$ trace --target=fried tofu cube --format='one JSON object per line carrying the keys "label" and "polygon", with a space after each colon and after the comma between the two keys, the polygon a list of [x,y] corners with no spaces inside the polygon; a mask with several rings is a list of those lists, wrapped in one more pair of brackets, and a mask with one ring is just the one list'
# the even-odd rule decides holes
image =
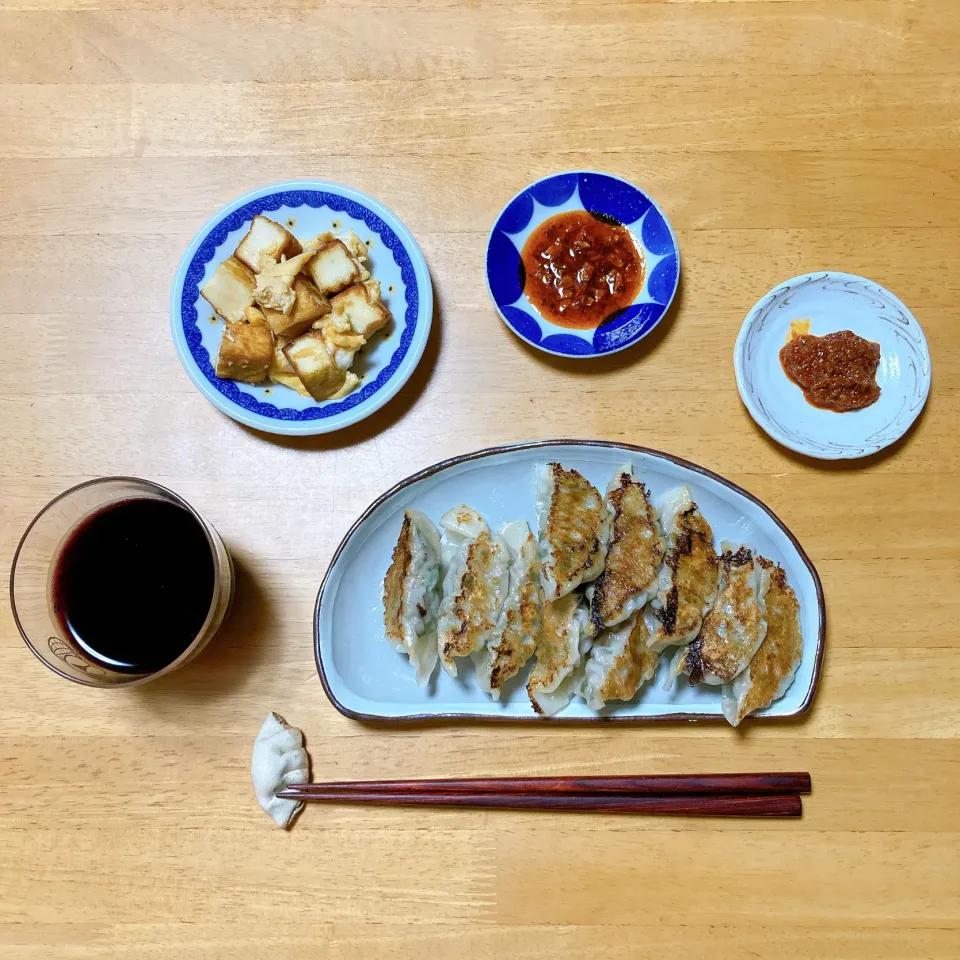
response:
{"label": "fried tofu cube", "polygon": [[269,326],[263,323],[231,322],[226,324],[222,337],[216,367],[216,373],[218,377],[250,383],[261,383],[268,375],[274,356],[274,336]]}
{"label": "fried tofu cube", "polygon": [[256,281],[253,272],[243,263],[231,257],[221,263],[216,269],[208,282],[201,288],[200,293],[226,322],[243,322],[245,309],[253,304],[254,300],[253,294]]}
{"label": "fried tofu cube", "polygon": [[328,399],[339,391],[345,384],[345,374],[336,363],[328,349],[320,332],[311,331],[287,343],[282,350],[305,388],[314,399],[320,401]]}
{"label": "fried tofu cube", "polygon": [[306,398],[310,398],[310,395],[303,385],[283,351],[283,349],[292,338],[277,336],[275,340],[273,360],[269,372],[270,381],[288,387]]}
{"label": "fried tofu cube", "polygon": [[274,346],[274,354],[269,373],[272,378],[278,375],[291,375],[295,376],[295,371],[283,351],[285,346],[294,338],[290,338],[281,336],[276,336]]}
{"label": "fried tofu cube", "polygon": [[266,256],[278,262],[283,257],[292,257],[300,253],[302,249],[298,240],[280,224],[261,215],[257,215],[253,219],[249,230],[235,250],[234,257],[243,263],[256,274],[260,269],[261,257]]}
{"label": "fried tofu cube", "polygon": [[316,286],[324,295],[329,296],[343,290],[347,287],[369,277],[369,274],[357,258],[352,255],[341,239],[334,239],[318,249],[315,256],[307,265],[306,270]]}
{"label": "fried tofu cube", "polygon": [[290,337],[297,336],[309,329],[315,322],[328,315],[332,309],[328,300],[311,282],[300,274],[293,279],[292,288],[295,298],[293,306],[288,313],[269,308],[264,308],[264,316],[277,336]]}
{"label": "fried tofu cube", "polygon": [[334,317],[345,317],[356,334],[368,340],[376,332],[386,326],[391,318],[390,312],[380,299],[380,285],[378,281],[372,280],[363,283],[356,283],[330,299]]}

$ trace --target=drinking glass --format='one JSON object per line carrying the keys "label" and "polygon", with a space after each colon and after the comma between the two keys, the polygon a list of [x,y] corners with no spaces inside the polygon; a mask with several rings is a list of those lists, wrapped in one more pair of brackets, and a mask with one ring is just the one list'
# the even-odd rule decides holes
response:
{"label": "drinking glass", "polygon": [[[109,477],[86,482],[65,491],[45,506],[26,529],[15,554],[10,579],[11,606],[19,630],[30,650],[48,667],[60,676],[78,683],[98,687],[130,686],[143,683],[173,671],[196,656],[214,635],[226,616],[232,601],[234,582],[232,561],[220,537],[212,525],[180,496],[158,484],[137,478]],[[85,519],[111,505],[133,499],[151,499],[169,502],[186,510],[203,530],[210,549],[214,568],[214,585],[209,611],[201,629],[185,651],[172,662],[157,670],[142,673],[116,672],[102,663],[92,661],[72,639],[54,613],[52,599],[53,575],[61,549]]]}

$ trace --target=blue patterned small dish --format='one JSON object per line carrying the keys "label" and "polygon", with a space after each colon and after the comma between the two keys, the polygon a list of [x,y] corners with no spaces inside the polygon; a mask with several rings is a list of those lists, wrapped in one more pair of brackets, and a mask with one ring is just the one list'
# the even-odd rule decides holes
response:
{"label": "blue patterned small dish", "polygon": [[[927,344],[921,328],[906,306],[892,293],[870,280],[851,274],[823,271],[793,278],[771,290],[753,308],[744,321],[734,349],[735,376],[740,395],[752,418],[777,442],[800,453],[820,459],[853,459],[876,453],[902,437],[920,414],[931,386],[931,365]],[[810,320],[810,333],[818,336],[849,329],[859,336],[879,344],[881,352],[876,378],[881,390],[878,401],[863,409],[840,413],[815,407],[806,401],[800,388],[785,375],[778,352],[787,342],[793,320]]]}
{"label": "blue patterned small dish", "polygon": [[[196,235],[181,260],[171,294],[171,325],[177,352],[187,373],[206,398],[232,418],[258,430],[285,435],[313,435],[337,430],[362,420],[389,401],[410,377],[425,349],[432,321],[433,299],[431,279],[419,246],[399,219],[367,194],[325,181],[301,180],[270,185],[242,196],[217,213]],[[352,368],[362,376],[361,386],[342,400],[316,402],[280,385],[252,385],[218,378],[213,371],[224,324],[198,292],[219,263],[231,255],[258,212],[281,223],[302,240],[326,231],[354,230],[370,247],[369,270],[381,282],[383,299],[393,315],[393,323],[374,337]]]}
{"label": "blue patterned small dish", "polygon": [[[636,186],[609,174],[585,171],[556,174],[539,180],[516,195],[501,212],[489,236],[486,257],[486,276],[489,292],[504,322],[516,335],[538,349],[563,357],[590,358],[623,350],[646,336],[664,317],[677,290],[679,278],[679,249],[670,223],[655,202]],[[628,228],[646,260],[644,282],[633,304],[595,329],[573,329],[556,325],[544,318],[524,293],[525,277],[520,254],[529,235],[547,219],[558,213],[582,209],[619,222]]]}

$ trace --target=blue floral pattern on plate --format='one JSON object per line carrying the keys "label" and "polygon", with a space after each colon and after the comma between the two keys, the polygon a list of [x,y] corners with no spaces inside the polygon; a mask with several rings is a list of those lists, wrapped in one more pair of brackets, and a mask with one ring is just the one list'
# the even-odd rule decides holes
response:
{"label": "blue floral pattern on plate", "polygon": [[[267,187],[239,199],[215,216],[199,233],[184,256],[174,286],[170,313],[175,343],[188,373],[207,398],[232,417],[258,429],[287,434],[312,434],[337,429],[360,420],[391,398],[408,378],[423,353],[432,318],[432,286],[423,256],[411,235],[394,215],[366,195],[335,184],[316,181],[296,181]],[[208,312],[198,291],[211,271],[232,250],[222,247],[232,235],[241,236],[257,213],[285,221],[306,208],[306,214],[315,211],[331,223],[341,213],[375,241],[374,253],[390,277],[397,275],[396,291],[390,297],[385,285],[384,296],[392,311],[398,334],[384,362],[380,362],[366,383],[342,400],[318,403],[306,400],[284,387],[257,388],[216,377],[213,364],[215,357],[200,314]],[[379,265],[374,274],[382,280]]]}
{"label": "blue floral pattern on plate", "polygon": [[[674,233],[665,215],[651,198],[629,182],[608,174],[592,172],[568,172],[547,177],[525,188],[504,207],[489,236],[486,257],[486,278],[490,294],[505,324],[524,341],[546,352],[569,357],[593,357],[622,350],[646,336],[663,318],[675,295],[679,281],[679,251]],[[595,330],[572,330],[554,325],[542,316],[523,293],[524,277],[520,253],[528,236],[541,222],[558,213],[577,208],[612,217],[630,229],[645,257],[645,281],[634,303]]]}

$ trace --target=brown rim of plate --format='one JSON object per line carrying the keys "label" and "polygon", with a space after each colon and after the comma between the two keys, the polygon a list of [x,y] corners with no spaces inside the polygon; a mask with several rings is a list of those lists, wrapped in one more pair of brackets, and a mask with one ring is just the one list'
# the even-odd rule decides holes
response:
{"label": "brown rim of plate", "polygon": [[382,504],[404,488],[455,465],[517,450],[527,450],[553,446],[613,448],[649,455],[671,462],[722,484],[760,507],[789,539],[812,577],[816,592],[819,624],[813,671],[809,688],[800,706],[789,714],[777,717],[749,715],[746,720],[784,721],[801,716],[809,710],[820,680],[826,625],[826,612],[821,580],[813,563],[792,532],[767,505],[737,484],[703,467],[679,457],[650,448],[622,442],[575,439],[551,439],[501,445],[446,459],[407,477],[382,494],[367,507],[346,533],[331,559],[318,592],[313,619],[314,654],[318,673],[327,697],[339,712],[350,719],[371,723],[428,723],[454,721],[475,723],[642,723],[688,721],[727,722],[722,714],[708,715],[681,712],[651,716],[542,717],[535,715],[521,717],[509,716],[480,716],[471,713],[415,714],[388,717],[362,713],[347,708],[336,698],[329,685],[320,651],[319,616],[327,579],[343,550],[356,531]]}

